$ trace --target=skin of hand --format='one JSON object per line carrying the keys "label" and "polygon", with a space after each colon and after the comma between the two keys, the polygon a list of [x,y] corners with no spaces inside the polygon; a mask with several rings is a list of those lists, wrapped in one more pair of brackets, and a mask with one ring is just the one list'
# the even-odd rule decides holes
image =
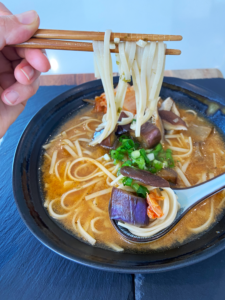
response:
{"label": "skin of hand", "polygon": [[31,49],[8,47],[10,45],[21,43],[26,41],[33,36],[39,27],[40,21],[38,14],[34,11],[30,11],[17,15],[13,15],[0,1],[0,98],[0,138],[2,138],[11,124],[12,124],[23,110],[26,104],[27,100],[37,92],[39,85],[39,77],[42,72],[47,72],[50,68],[50,64],[45,52],[45,51],[38,49]]}

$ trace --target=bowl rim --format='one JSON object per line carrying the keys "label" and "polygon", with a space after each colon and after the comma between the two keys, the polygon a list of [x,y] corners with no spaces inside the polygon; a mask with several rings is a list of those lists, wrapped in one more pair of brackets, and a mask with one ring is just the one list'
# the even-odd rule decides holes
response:
{"label": "bowl rim", "polygon": [[[18,196],[18,187],[20,179],[17,175],[18,175],[18,165],[17,163],[19,154],[23,145],[23,141],[29,129],[34,118],[41,114],[45,112],[47,108],[52,107],[53,101],[54,103],[63,96],[64,99],[79,92],[83,90],[87,87],[96,87],[101,84],[101,80],[95,80],[74,87],[62,93],[50,101],[46,104],[34,115],[26,126],[20,137],[14,156],[13,163],[13,173],[12,180],[14,199],[16,203],[17,208],[22,219],[25,224],[30,231],[41,243],[54,252],[70,260],[81,264],[87,266],[92,267],[96,269],[107,271],[117,272],[122,273],[149,273],[162,272],[174,270],[183,267],[189,266],[193,264],[204,260],[214,255],[219,252],[225,248],[225,239],[219,241],[216,245],[212,245],[201,252],[189,257],[184,260],[178,260],[166,263],[165,265],[159,264],[150,266],[147,264],[146,266],[140,265],[142,266],[129,267],[110,265],[108,263],[100,262],[94,262],[93,260],[80,257],[75,257],[71,254],[58,247],[46,236],[42,232],[34,221],[32,216],[29,214],[25,214],[22,209],[23,204],[20,203],[25,200]],[[179,79],[179,82],[187,83],[184,79]]]}

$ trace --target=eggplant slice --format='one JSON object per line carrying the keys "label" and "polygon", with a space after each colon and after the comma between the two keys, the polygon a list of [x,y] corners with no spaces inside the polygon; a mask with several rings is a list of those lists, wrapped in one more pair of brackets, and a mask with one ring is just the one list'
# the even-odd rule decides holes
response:
{"label": "eggplant slice", "polygon": [[141,126],[141,130],[140,137],[135,137],[135,132],[132,130],[130,130],[129,134],[143,146],[141,147],[148,148],[152,148],[157,145],[160,141],[161,139],[161,135],[160,131],[155,125],[150,122],[146,122]]}
{"label": "eggplant slice", "polygon": [[149,224],[149,219],[147,215],[147,204],[146,200],[133,194],[117,188],[113,187],[111,197],[109,210],[110,218],[119,221],[121,221],[138,226],[145,226]]}
{"label": "eggplant slice", "polygon": [[[125,124],[127,125],[118,125],[118,127],[116,131],[117,136],[118,135],[121,135],[126,133],[129,132],[130,128],[130,124]],[[122,118],[126,118],[128,117],[126,113],[125,112],[121,112],[120,116],[118,120],[119,121],[123,120],[122,119]]]}
{"label": "eggplant slice", "polygon": [[155,187],[170,187],[169,182],[159,176],[155,175],[148,171],[142,170],[139,169],[126,166],[121,168],[120,171],[122,175],[133,179],[138,181],[144,184],[149,185]]}
{"label": "eggplant slice", "polygon": [[[115,133],[116,133],[117,127],[116,128],[108,137],[103,140],[100,144],[103,148],[109,149],[113,150],[111,149],[116,149],[117,145],[118,145],[118,141],[117,137]],[[105,129],[101,129],[103,130],[97,131],[95,132],[93,138],[94,139],[98,137],[103,131]]]}

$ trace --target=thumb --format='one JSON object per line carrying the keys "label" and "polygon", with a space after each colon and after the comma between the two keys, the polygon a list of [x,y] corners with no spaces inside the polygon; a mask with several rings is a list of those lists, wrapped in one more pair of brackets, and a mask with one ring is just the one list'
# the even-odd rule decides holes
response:
{"label": "thumb", "polygon": [[34,34],[37,30],[39,26],[40,20],[38,14],[34,11],[29,11],[21,14],[0,16],[0,50],[1,50],[7,45],[9,45],[21,43],[26,41],[34,35]]}

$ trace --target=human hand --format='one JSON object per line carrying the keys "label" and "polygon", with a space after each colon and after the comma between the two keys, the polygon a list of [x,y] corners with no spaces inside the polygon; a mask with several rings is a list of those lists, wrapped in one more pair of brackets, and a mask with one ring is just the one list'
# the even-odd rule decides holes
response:
{"label": "human hand", "polygon": [[18,15],[14,15],[0,2],[0,97],[0,138],[3,136],[9,127],[16,119],[23,110],[28,99],[37,92],[39,85],[39,77],[41,72],[47,72],[50,68],[50,64],[44,51],[37,49],[13,48],[6,46],[24,42],[33,36],[39,26],[40,20],[38,14],[34,11],[26,12]]}

